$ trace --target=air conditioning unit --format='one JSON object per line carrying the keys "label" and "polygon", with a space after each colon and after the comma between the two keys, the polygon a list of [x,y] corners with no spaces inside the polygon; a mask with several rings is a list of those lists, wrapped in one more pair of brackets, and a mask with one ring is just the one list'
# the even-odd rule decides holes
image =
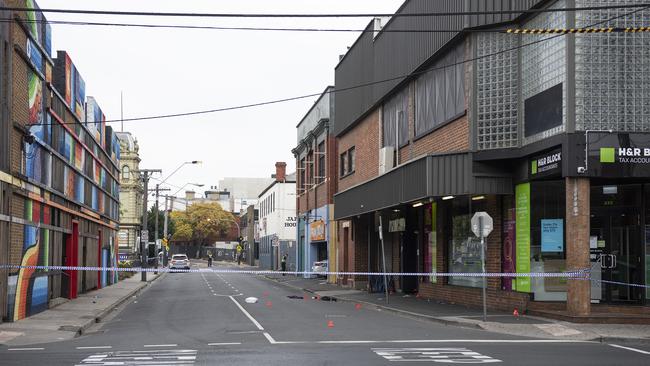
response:
{"label": "air conditioning unit", "polygon": [[392,169],[394,165],[394,146],[385,146],[379,150],[379,174],[383,174]]}

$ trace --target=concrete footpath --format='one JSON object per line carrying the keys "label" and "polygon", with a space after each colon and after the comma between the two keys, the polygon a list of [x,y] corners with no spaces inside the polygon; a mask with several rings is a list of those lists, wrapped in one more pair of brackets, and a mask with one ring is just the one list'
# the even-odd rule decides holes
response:
{"label": "concrete footpath", "polygon": [[650,325],[615,324],[580,324],[540,317],[523,315],[515,316],[511,313],[488,311],[487,321],[483,322],[483,310],[455,304],[446,303],[410,295],[390,294],[387,303],[384,294],[349,289],[327,283],[325,279],[306,279],[290,275],[284,276],[279,275],[267,275],[266,278],[291,288],[309,293],[324,300],[350,302],[381,311],[387,311],[406,317],[450,325],[482,329],[492,332],[520,336],[549,339],[586,340],[605,342],[625,342],[650,344]]}
{"label": "concrete footpath", "polygon": [[166,274],[157,275],[152,273],[147,273],[147,283],[141,281],[141,276],[140,272],[111,286],[79,295],[77,299],[67,300],[56,306],[27,318],[14,322],[0,323],[0,344],[11,346],[18,346],[73,339],[82,334],[94,324],[99,323],[114,310],[145,289],[154,281]]}

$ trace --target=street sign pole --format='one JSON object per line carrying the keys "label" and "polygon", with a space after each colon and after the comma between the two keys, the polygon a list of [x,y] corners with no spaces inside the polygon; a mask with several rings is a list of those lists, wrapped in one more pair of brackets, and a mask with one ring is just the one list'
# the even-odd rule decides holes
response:
{"label": "street sign pole", "polygon": [[479,217],[480,236],[481,248],[481,261],[483,277],[482,289],[483,305],[483,321],[486,322],[487,320],[486,287],[487,287],[487,278],[485,275],[485,242],[483,232],[483,217]]}
{"label": "street sign pole", "polygon": [[471,219],[471,228],[474,235],[480,238],[481,252],[481,264],[483,276],[482,291],[483,313],[483,321],[487,322],[487,281],[485,261],[486,256],[485,239],[493,230],[493,219],[485,212],[476,212]]}
{"label": "street sign pole", "polygon": [[382,218],[380,214],[379,219],[379,234],[381,243],[382,255],[383,275],[385,291],[386,302],[388,305],[389,301],[389,293],[387,277],[386,272],[385,248],[384,244],[383,231]]}

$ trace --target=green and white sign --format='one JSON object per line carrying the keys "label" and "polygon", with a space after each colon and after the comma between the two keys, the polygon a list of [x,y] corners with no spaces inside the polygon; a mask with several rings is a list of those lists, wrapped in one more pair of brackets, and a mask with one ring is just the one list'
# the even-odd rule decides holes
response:
{"label": "green and white sign", "polygon": [[[530,187],[530,183],[525,183],[515,186],[516,212],[516,256],[515,265],[516,273],[530,273]],[[529,277],[517,277],[515,289],[520,292],[531,292],[531,282]]]}
{"label": "green and white sign", "polygon": [[650,164],[650,148],[630,147],[620,147],[616,148],[612,147],[601,147],[600,150],[599,159],[600,163],[613,163],[636,164]]}
{"label": "green and white sign", "polygon": [[529,175],[531,179],[536,178],[545,177],[553,175],[558,175],[561,173],[562,161],[562,153],[560,149],[556,149],[541,155],[533,157],[530,161],[530,175]]}

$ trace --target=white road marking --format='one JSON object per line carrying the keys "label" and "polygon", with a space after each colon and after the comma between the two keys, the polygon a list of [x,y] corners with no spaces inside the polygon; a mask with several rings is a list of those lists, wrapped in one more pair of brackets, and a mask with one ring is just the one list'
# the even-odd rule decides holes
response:
{"label": "white road marking", "polygon": [[208,343],[209,346],[216,346],[233,345],[239,345],[242,343],[240,342],[224,342],[220,343]]}
{"label": "white road marking", "polygon": [[638,349],[635,348],[622,346],[614,344],[609,344],[609,346],[610,346],[627,350],[640,353],[650,355],[650,352]]}
{"label": "white road marking", "polygon": [[[595,341],[567,340],[549,340],[545,339],[537,340],[500,340],[478,339],[442,339],[440,340],[353,340],[331,341],[330,340],[324,341],[316,341],[312,343],[325,344],[362,344],[385,343],[599,343]],[[276,342],[279,343],[289,343],[287,342]],[[298,342],[302,344],[306,342]]]}
{"label": "white road marking", "polygon": [[272,344],[276,344],[277,342],[275,340],[269,333],[265,332],[263,333],[267,340]]}
{"label": "white road marking", "polygon": [[111,346],[80,346],[75,348],[81,350],[86,349],[110,349],[113,347]]}
{"label": "white road marking", "polygon": [[81,361],[80,365],[161,365],[193,365],[196,359],[197,350],[156,350],[152,349],[143,351],[120,351],[109,353],[100,353],[89,356]]}
{"label": "white road marking", "polygon": [[32,348],[9,348],[8,351],[31,351],[44,350],[44,348],[40,348],[34,347]]}
{"label": "white road marking", "polygon": [[372,349],[376,354],[390,361],[415,361],[445,363],[498,363],[503,361],[492,358],[473,351],[466,348],[380,348],[378,349]]}
{"label": "white road marking", "polygon": [[233,296],[229,296],[229,297],[245,315],[254,323],[259,330],[264,330],[264,329],[259,322],[248,313],[239,303]]}
{"label": "white road marking", "polygon": [[156,345],[145,345],[142,347],[176,347],[179,345],[175,344],[160,344]]}

